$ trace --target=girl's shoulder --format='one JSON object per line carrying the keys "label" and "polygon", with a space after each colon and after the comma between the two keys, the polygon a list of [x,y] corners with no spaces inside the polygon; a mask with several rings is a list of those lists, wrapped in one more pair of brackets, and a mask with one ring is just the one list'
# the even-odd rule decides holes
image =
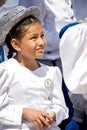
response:
{"label": "girl's shoulder", "polygon": [[13,58],[8,59],[6,60],[1,63],[0,64],[3,66],[7,65],[5,66],[9,65],[13,65],[11,64],[15,63],[15,59]]}
{"label": "girl's shoulder", "polygon": [[16,68],[17,64],[15,59],[14,58],[10,58],[10,59],[3,61],[5,62],[0,63],[0,67],[4,68],[4,70],[9,71]]}

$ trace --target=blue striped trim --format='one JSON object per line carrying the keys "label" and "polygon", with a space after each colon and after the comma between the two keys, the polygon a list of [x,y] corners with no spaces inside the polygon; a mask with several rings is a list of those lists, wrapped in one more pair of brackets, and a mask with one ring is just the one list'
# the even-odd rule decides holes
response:
{"label": "blue striped trim", "polygon": [[64,33],[68,28],[81,23],[83,22],[74,22],[69,24],[68,24],[63,27],[60,31],[59,34],[59,38],[61,38]]}

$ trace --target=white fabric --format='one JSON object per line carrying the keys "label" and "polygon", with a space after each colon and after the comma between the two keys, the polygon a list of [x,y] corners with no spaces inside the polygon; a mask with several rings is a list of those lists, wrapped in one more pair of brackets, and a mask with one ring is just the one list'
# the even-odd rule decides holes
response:
{"label": "white fabric", "polygon": [[65,0],[70,7],[71,7],[72,3],[71,5],[71,0]]}
{"label": "white fabric", "polygon": [[67,118],[68,116],[68,108],[66,107],[62,91],[61,85],[62,79],[60,71],[58,68],[59,67],[49,67],[45,65],[41,64],[41,67],[37,69],[34,71],[29,70],[29,69],[22,66],[13,58],[10,59],[0,64],[0,124],[2,124],[3,125],[1,130],[14,130],[15,127],[15,130],[35,130],[31,124],[26,121],[23,121],[21,115],[22,117],[22,111],[23,107],[26,107],[38,109],[48,111],[54,111],[56,114],[56,122],[54,122],[51,128],[45,130],[60,130],[60,129],[57,125],[61,123],[61,121]]}
{"label": "white fabric", "polygon": [[66,84],[70,91],[74,93],[85,94],[87,94],[87,23],[83,23],[76,25],[72,27],[68,28],[62,37],[60,43],[60,55],[62,62],[64,78]]}

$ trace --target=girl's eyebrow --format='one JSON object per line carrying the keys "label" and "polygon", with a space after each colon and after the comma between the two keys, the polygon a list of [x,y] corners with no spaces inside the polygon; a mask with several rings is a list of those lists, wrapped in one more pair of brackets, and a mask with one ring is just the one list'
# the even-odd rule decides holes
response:
{"label": "girl's eyebrow", "polygon": [[[29,34],[33,35],[37,35],[39,33],[35,32],[32,32]],[[44,34],[44,31],[43,31],[39,34]]]}

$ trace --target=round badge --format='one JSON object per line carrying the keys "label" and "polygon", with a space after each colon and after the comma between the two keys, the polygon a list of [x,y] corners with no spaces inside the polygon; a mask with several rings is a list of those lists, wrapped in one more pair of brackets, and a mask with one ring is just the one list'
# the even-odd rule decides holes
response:
{"label": "round badge", "polygon": [[51,88],[52,86],[52,80],[50,79],[46,79],[44,82],[46,88]]}

